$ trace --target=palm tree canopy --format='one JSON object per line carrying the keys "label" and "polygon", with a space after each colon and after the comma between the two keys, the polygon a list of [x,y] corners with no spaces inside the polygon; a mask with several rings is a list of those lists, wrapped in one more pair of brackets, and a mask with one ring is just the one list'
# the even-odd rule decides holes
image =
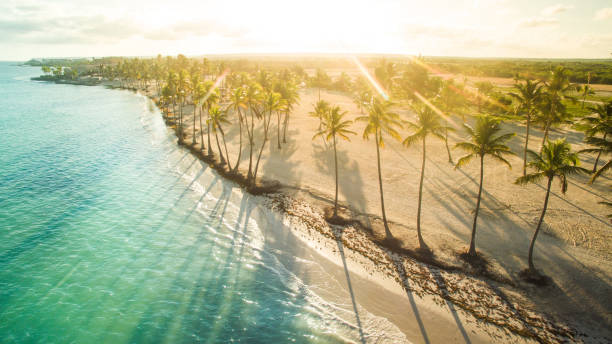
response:
{"label": "palm tree canopy", "polygon": [[334,106],[330,108],[325,117],[323,116],[322,129],[313,135],[313,140],[319,136],[323,136],[327,142],[328,141],[332,140],[334,136],[338,136],[345,140],[350,141],[348,135],[350,134],[355,135],[356,133],[348,129],[353,122],[349,120],[343,120],[345,115],[347,114],[347,111],[342,111],[339,106]]}
{"label": "palm tree canopy", "polygon": [[423,106],[416,109],[417,118],[415,122],[408,121],[406,122],[407,126],[415,131],[412,135],[408,136],[402,143],[407,147],[424,138],[430,134],[444,141],[444,130],[446,127],[442,125],[440,115],[438,114],[428,107]]}
{"label": "palm tree canopy", "polygon": [[217,105],[213,105],[209,110],[210,119],[210,124],[212,125],[213,131],[216,131],[218,127],[222,124],[228,124],[230,123],[228,119],[227,118],[227,111],[223,110],[218,106]]}
{"label": "palm tree canopy", "polygon": [[560,180],[562,193],[566,192],[568,184],[566,176],[589,172],[585,169],[579,166],[579,160],[577,152],[571,152],[571,145],[566,142],[564,138],[553,141],[549,141],[543,146],[541,154],[528,150],[531,160],[527,165],[536,171],[518,178],[514,183],[522,185],[530,183],[535,183],[545,178],[551,178],[558,177]]}
{"label": "palm tree canopy", "polygon": [[[390,111],[391,106],[395,105],[391,102],[377,97],[372,99],[371,103],[367,105],[368,115],[359,117],[355,120],[366,122],[367,124],[363,133],[363,138],[367,140],[370,135],[378,133],[380,131],[388,134],[399,141],[401,138],[396,128],[402,128],[402,123],[398,114]],[[377,144],[381,147],[384,147],[383,135],[378,135],[378,140]]]}
{"label": "palm tree canopy", "polygon": [[469,162],[473,158],[477,156],[483,157],[488,155],[499,161],[504,163],[511,169],[511,165],[504,157],[504,155],[515,155],[505,143],[515,136],[515,133],[498,134],[501,130],[500,120],[490,116],[478,116],[474,128],[467,124],[463,125],[469,136],[468,141],[458,142],[455,147],[465,150],[468,154],[458,160],[455,168],[461,167]]}
{"label": "palm tree canopy", "polygon": [[319,100],[314,105],[314,109],[313,111],[309,113],[312,117],[315,117],[321,119],[325,118],[329,110],[330,106],[330,105],[327,101],[323,100]]}
{"label": "palm tree canopy", "polygon": [[603,104],[598,104],[595,106],[588,108],[594,113],[590,116],[583,118],[583,122],[581,125],[577,126],[584,131],[587,136],[594,136],[598,134],[612,133],[612,101],[607,102],[609,103]]}
{"label": "palm tree canopy", "polygon": [[509,93],[509,95],[517,100],[524,111],[533,111],[533,110],[542,96],[542,86],[539,81],[534,82],[530,79],[526,79],[524,83],[517,83],[515,86],[518,92],[517,93],[513,92]]}

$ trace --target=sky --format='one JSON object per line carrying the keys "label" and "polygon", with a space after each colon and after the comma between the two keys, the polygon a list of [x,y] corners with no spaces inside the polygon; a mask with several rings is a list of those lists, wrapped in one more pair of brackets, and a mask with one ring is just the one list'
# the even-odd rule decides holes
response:
{"label": "sky", "polygon": [[0,5],[0,59],[17,61],[43,57],[80,57],[177,55],[295,53],[332,53],[337,54],[382,53],[434,56],[561,58],[612,58],[612,0],[550,0],[461,0],[451,1],[429,0],[414,1],[408,0],[262,0],[250,1],[228,0],[146,0],[49,0],[45,1],[1,0]]}

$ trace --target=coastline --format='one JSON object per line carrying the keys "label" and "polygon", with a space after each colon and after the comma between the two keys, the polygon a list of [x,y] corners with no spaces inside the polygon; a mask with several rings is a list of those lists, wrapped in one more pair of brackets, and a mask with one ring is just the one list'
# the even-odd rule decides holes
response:
{"label": "coastline", "polygon": [[[539,314],[518,303],[510,301],[505,293],[503,283],[492,285],[496,282],[446,266],[432,266],[402,252],[395,252],[377,242],[357,225],[338,226],[327,224],[323,213],[313,208],[312,203],[321,202],[320,196],[308,195],[294,196],[296,188],[262,176],[263,189],[249,190],[235,176],[228,173],[212,159],[203,154],[195,147],[177,141],[177,144],[189,150],[194,156],[210,166],[218,174],[230,182],[236,183],[242,190],[260,198],[262,206],[280,216],[281,220],[294,235],[331,262],[339,266],[344,264],[345,269],[381,286],[395,297],[408,297],[413,307],[417,303],[438,315],[468,327],[472,333],[479,332],[493,342],[545,342],[588,341],[596,338],[590,338],[579,330],[553,320],[547,315]],[[155,98],[150,92],[143,94],[155,104]],[[176,130],[167,124],[168,129]],[[323,200],[324,204],[332,200]]]}
{"label": "coastline", "polygon": [[[381,285],[396,296],[417,295],[420,303],[432,306],[430,310],[451,319],[459,314],[473,329],[489,336],[492,341],[505,342],[518,342],[534,340],[541,342],[584,341],[608,340],[604,337],[599,338],[591,336],[592,329],[583,329],[575,324],[562,325],[548,316],[531,311],[527,300],[516,302],[520,298],[504,283],[466,272],[451,266],[437,266],[424,263],[404,252],[394,252],[383,245],[361,228],[359,223],[343,226],[331,226],[325,221],[319,205],[329,204],[330,200],[314,194],[307,189],[268,181],[276,193],[259,195],[263,207],[276,213],[294,234],[335,264],[349,266],[350,271]],[[221,176],[233,182],[237,182],[212,160],[201,154],[196,148],[183,144],[184,148],[191,150],[192,154],[213,168]],[[154,95],[144,94],[154,102]],[[366,216],[376,219],[374,215],[366,214]],[[589,332],[590,337],[582,332]],[[452,312],[453,308],[460,312]]]}

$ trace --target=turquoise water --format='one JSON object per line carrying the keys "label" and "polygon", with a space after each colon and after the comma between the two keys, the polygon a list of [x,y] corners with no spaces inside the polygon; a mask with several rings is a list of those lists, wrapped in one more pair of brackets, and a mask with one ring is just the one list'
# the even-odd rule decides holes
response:
{"label": "turquoise water", "polygon": [[0,63],[0,246],[0,342],[74,343],[229,342],[269,343],[296,342],[325,343],[359,339],[350,303],[336,305],[323,301],[300,274],[312,262],[302,261],[270,244],[275,241],[286,243],[294,240],[287,236],[271,241],[265,237],[273,226],[254,200],[218,177],[204,165],[175,144],[176,139],[165,126],[158,112],[146,98],[132,93],[102,88],[31,82],[28,77],[40,74],[39,69]]}

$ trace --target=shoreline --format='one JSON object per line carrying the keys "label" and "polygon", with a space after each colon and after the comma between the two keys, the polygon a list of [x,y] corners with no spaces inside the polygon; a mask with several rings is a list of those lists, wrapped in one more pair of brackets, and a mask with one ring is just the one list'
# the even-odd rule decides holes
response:
{"label": "shoreline", "polygon": [[[242,191],[263,197],[262,205],[280,216],[283,222],[296,236],[336,265],[340,265],[337,249],[343,248],[352,271],[385,287],[387,291],[397,294],[415,294],[422,300],[427,299],[438,307],[441,315],[452,316],[446,308],[457,308],[463,317],[469,320],[493,341],[512,342],[522,341],[557,342],[569,341],[584,342],[608,341],[608,330],[595,328],[572,321],[559,321],[544,313],[531,311],[529,299],[516,293],[525,290],[513,285],[501,276],[483,276],[440,261],[424,261],[407,250],[394,251],[376,239],[372,233],[367,233],[359,220],[345,226],[332,226],[325,221],[323,208],[327,207],[332,200],[303,187],[283,184],[273,180],[267,180],[264,173],[261,179],[267,187],[259,190],[248,190],[235,175],[228,173],[212,159],[199,151],[197,146],[176,142],[187,149],[198,159],[209,165],[219,175],[241,187]],[[127,90],[140,93],[156,105],[154,96],[149,92],[120,87],[104,81],[101,85],[109,88]],[[343,207],[343,211],[375,221],[378,216]],[[325,245],[318,247],[313,238],[327,240]],[[164,117],[167,129],[175,130]]]}
{"label": "shoreline", "polygon": [[[510,342],[534,341],[541,342],[587,341],[593,338],[570,326],[550,319],[550,315],[540,314],[509,300],[502,290],[504,286],[494,286],[490,276],[479,276],[436,261],[424,262],[403,252],[394,252],[363,231],[361,223],[341,226],[331,225],[324,220],[324,215],[312,207],[319,197],[295,197],[290,193],[297,189],[299,193],[305,190],[261,177],[261,186],[250,190],[246,186],[244,177],[229,173],[212,158],[205,155],[195,146],[179,142],[178,135],[176,144],[184,148],[201,161],[208,164],[217,174],[240,187],[243,191],[262,198],[262,206],[282,217],[282,222],[307,245],[336,265],[340,265],[338,251],[333,246],[342,247],[348,257],[347,261],[351,271],[385,288],[387,292],[402,296],[414,294],[427,303],[439,307],[438,311],[444,312],[447,307],[457,306],[462,317],[472,320],[474,326],[495,341]],[[148,99],[161,111],[153,95],[139,91],[108,85],[103,86],[140,93]],[[177,132],[164,117],[167,128]],[[376,215],[364,214],[375,219]],[[314,243],[316,236],[320,246]],[[344,211],[350,210],[342,206]],[[327,243],[321,244],[321,239]]]}

